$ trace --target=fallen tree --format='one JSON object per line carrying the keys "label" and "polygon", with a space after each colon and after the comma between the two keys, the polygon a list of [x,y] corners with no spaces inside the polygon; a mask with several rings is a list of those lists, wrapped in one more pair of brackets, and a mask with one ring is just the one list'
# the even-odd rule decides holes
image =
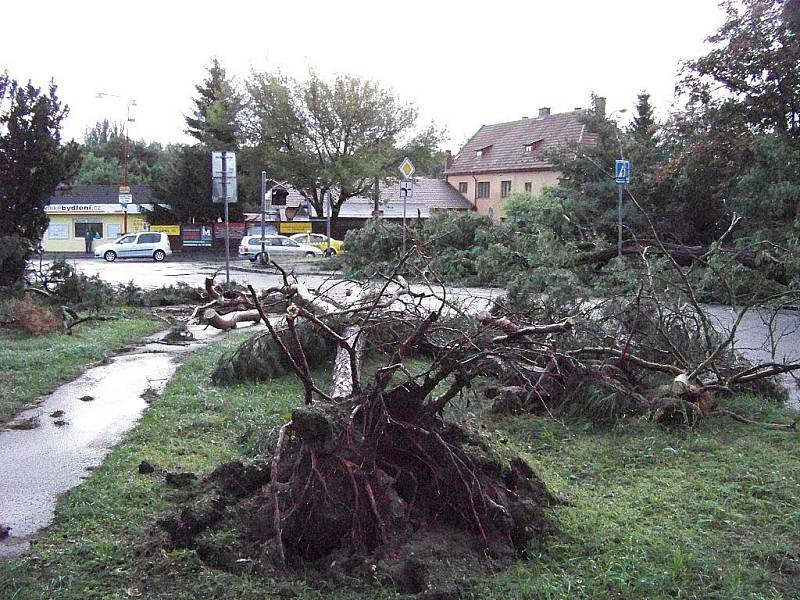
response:
{"label": "fallen tree", "polygon": [[[422,283],[413,287],[397,273],[418,249],[414,247],[380,283],[348,283],[350,294],[313,293],[281,269],[284,284],[268,291],[282,298],[283,315],[271,319],[252,287],[248,302],[238,301],[239,312],[255,310],[266,328],[261,348],[247,343],[220,363],[229,377],[235,378],[245,361],[257,362],[259,351],[278,355],[283,373],[292,373],[303,383],[304,403],[271,438],[269,460],[253,465],[225,464],[205,480],[206,500],[162,522],[172,546],[195,548],[211,564],[232,570],[264,568],[268,565],[301,565],[327,560],[331,555],[398,552],[404,541],[427,531],[460,531],[468,536],[476,553],[491,556],[524,555],[531,544],[555,529],[546,509],[558,501],[520,456],[500,458],[486,440],[450,418],[450,404],[481,389],[500,408],[609,422],[630,416],[688,424],[717,413],[721,397],[778,373],[795,371],[800,364],[747,365],[733,351],[736,330],[749,307],[745,307],[730,332],[719,333],[695,297],[677,259],[671,262],[687,287],[666,294],[656,275],[642,281],[634,297],[584,302],[582,309],[548,320],[510,310],[501,303],[488,302],[480,313],[452,298],[445,287],[429,282],[429,270],[416,273]],[[234,533],[223,552],[212,540],[219,529]],[[319,364],[333,358],[332,381],[320,381]],[[366,369],[361,354],[366,346],[380,361]],[[321,360],[309,359],[322,338],[328,349]],[[790,431],[795,424],[769,424]],[[724,408],[718,413],[737,418]]]}

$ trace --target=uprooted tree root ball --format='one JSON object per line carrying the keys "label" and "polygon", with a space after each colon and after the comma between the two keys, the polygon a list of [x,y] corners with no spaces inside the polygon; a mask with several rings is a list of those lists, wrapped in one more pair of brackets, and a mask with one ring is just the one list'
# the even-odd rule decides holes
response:
{"label": "uprooted tree root ball", "polygon": [[[172,547],[192,547],[209,565],[231,571],[271,569],[280,564],[329,566],[331,556],[400,553],[405,542],[419,537],[421,532],[452,528],[466,534],[475,553],[499,558],[524,555],[531,540],[541,540],[555,529],[545,510],[558,501],[521,457],[502,462],[481,439],[425,413],[421,404],[404,394],[396,394],[351,418],[347,405],[325,403],[295,410],[290,423],[281,430],[272,461],[247,465],[237,462],[222,465],[202,482],[202,490],[178,516],[161,521]],[[228,532],[221,546],[216,540],[220,531]]]}

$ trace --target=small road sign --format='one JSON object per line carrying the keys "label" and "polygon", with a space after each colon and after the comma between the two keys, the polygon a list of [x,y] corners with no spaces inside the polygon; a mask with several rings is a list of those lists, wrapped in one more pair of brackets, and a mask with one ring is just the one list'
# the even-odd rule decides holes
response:
{"label": "small road sign", "polygon": [[413,196],[413,185],[411,180],[404,180],[400,182],[400,186],[401,196],[405,197],[409,197]]}
{"label": "small road sign", "polygon": [[617,184],[630,184],[630,169],[631,168],[629,160],[615,160],[615,180]]}
{"label": "small road sign", "polygon": [[403,161],[399,167],[401,173],[405,179],[410,179],[415,171],[415,167],[408,157],[405,157]]}
{"label": "small road sign", "polygon": [[128,193],[119,193],[118,197],[118,201],[121,205],[125,206],[132,202],[132,194]]}

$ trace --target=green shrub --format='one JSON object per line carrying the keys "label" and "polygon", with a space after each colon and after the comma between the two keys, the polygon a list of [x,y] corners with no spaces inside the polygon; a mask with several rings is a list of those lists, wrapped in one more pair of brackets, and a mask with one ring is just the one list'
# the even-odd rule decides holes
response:
{"label": "green shrub", "polygon": [[48,279],[56,283],[53,293],[54,299],[63,304],[67,304],[78,310],[87,309],[98,310],[117,302],[117,295],[115,287],[103,281],[97,276],[87,276],[76,271],[74,267],[69,264],[63,259],[56,259],[52,264],[49,271]]}
{"label": "green shrub", "polygon": [[9,287],[20,281],[23,275],[27,261],[32,251],[31,244],[29,240],[20,236],[11,235],[9,236],[0,236],[0,286]]}

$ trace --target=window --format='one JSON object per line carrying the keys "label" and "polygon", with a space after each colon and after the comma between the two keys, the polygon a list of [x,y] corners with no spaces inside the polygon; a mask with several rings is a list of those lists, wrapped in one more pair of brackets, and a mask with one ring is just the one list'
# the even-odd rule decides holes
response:
{"label": "window", "polygon": [[511,192],[511,183],[513,183],[510,180],[506,181],[501,181],[501,198],[505,198],[509,196]]}
{"label": "window", "polygon": [[528,144],[525,144],[524,149],[526,153],[532,152],[538,149],[541,145],[543,140],[539,139],[532,142]]}
{"label": "window", "polygon": [[467,194],[468,192],[468,182],[459,182],[458,185],[458,191],[463,194]]}
{"label": "window", "polygon": [[525,192],[526,193],[531,194],[532,192],[532,182],[525,182],[524,186]]}
{"label": "window", "polygon": [[155,243],[161,240],[158,238],[160,237],[158,233],[146,233],[140,235],[137,242],[139,244],[146,244]]}
{"label": "window", "polygon": [[477,198],[488,198],[490,194],[490,182],[477,182]]}
{"label": "window", "polygon": [[74,230],[75,238],[84,238],[88,229],[95,233],[95,237],[103,238],[103,223],[99,220],[94,221],[86,219],[82,219],[74,223]]}
{"label": "window", "polygon": [[118,244],[123,244],[134,243],[136,239],[136,235],[131,235],[123,237],[116,242]]}
{"label": "window", "polygon": [[476,158],[481,158],[483,155],[483,150],[477,150],[476,153]]}
{"label": "window", "polygon": [[51,223],[48,227],[47,232],[48,239],[67,240],[69,239],[69,228],[67,224],[55,224]]}

